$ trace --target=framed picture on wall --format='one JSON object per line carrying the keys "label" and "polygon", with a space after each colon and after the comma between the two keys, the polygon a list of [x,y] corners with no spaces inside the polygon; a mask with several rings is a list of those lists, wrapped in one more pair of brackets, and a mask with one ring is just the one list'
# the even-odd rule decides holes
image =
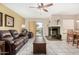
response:
{"label": "framed picture on wall", "polygon": [[14,27],[14,17],[10,16],[6,14],[5,15],[5,26],[8,27]]}
{"label": "framed picture on wall", "polygon": [[0,12],[0,26],[3,26],[3,13]]}

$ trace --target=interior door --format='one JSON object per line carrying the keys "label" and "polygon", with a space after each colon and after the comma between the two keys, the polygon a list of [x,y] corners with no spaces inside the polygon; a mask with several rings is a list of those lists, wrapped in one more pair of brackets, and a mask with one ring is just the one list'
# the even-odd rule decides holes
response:
{"label": "interior door", "polygon": [[74,20],[72,19],[64,19],[63,22],[63,32],[62,39],[66,39],[67,41],[67,30],[69,29],[73,29],[74,31]]}

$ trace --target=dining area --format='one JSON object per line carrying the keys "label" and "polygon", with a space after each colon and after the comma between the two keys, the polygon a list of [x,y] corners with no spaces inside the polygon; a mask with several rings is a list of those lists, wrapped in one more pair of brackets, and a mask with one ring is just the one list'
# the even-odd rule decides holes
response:
{"label": "dining area", "polygon": [[79,30],[68,29],[67,32],[67,43],[73,45],[71,46],[76,46],[74,47],[79,48]]}

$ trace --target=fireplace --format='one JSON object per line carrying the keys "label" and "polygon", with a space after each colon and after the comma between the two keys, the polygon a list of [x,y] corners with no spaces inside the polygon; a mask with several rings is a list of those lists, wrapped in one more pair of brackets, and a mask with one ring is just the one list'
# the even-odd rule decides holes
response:
{"label": "fireplace", "polygon": [[60,27],[58,26],[52,27],[54,26],[48,28],[49,32],[48,32],[50,37],[51,36],[53,37],[51,38],[57,39],[61,39],[60,31]]}

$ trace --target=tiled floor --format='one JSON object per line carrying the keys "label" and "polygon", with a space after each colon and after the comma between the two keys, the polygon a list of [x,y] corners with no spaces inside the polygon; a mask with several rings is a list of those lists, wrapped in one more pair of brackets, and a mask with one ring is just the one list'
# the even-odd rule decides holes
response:
{"label": "tiled floor", "polygon": [[[50,41],[46,40],[46,43],[47,47],[46,45],[47,49],[47,55],[79,55],[79,49],[77,48],[75,47],[77,46],[72,46],[72,45],[67,43],[66,41]],[[17,54],[18,55],[33,55],[33,44],[34,38],[30,39],[29,40],[22,48]]]}

